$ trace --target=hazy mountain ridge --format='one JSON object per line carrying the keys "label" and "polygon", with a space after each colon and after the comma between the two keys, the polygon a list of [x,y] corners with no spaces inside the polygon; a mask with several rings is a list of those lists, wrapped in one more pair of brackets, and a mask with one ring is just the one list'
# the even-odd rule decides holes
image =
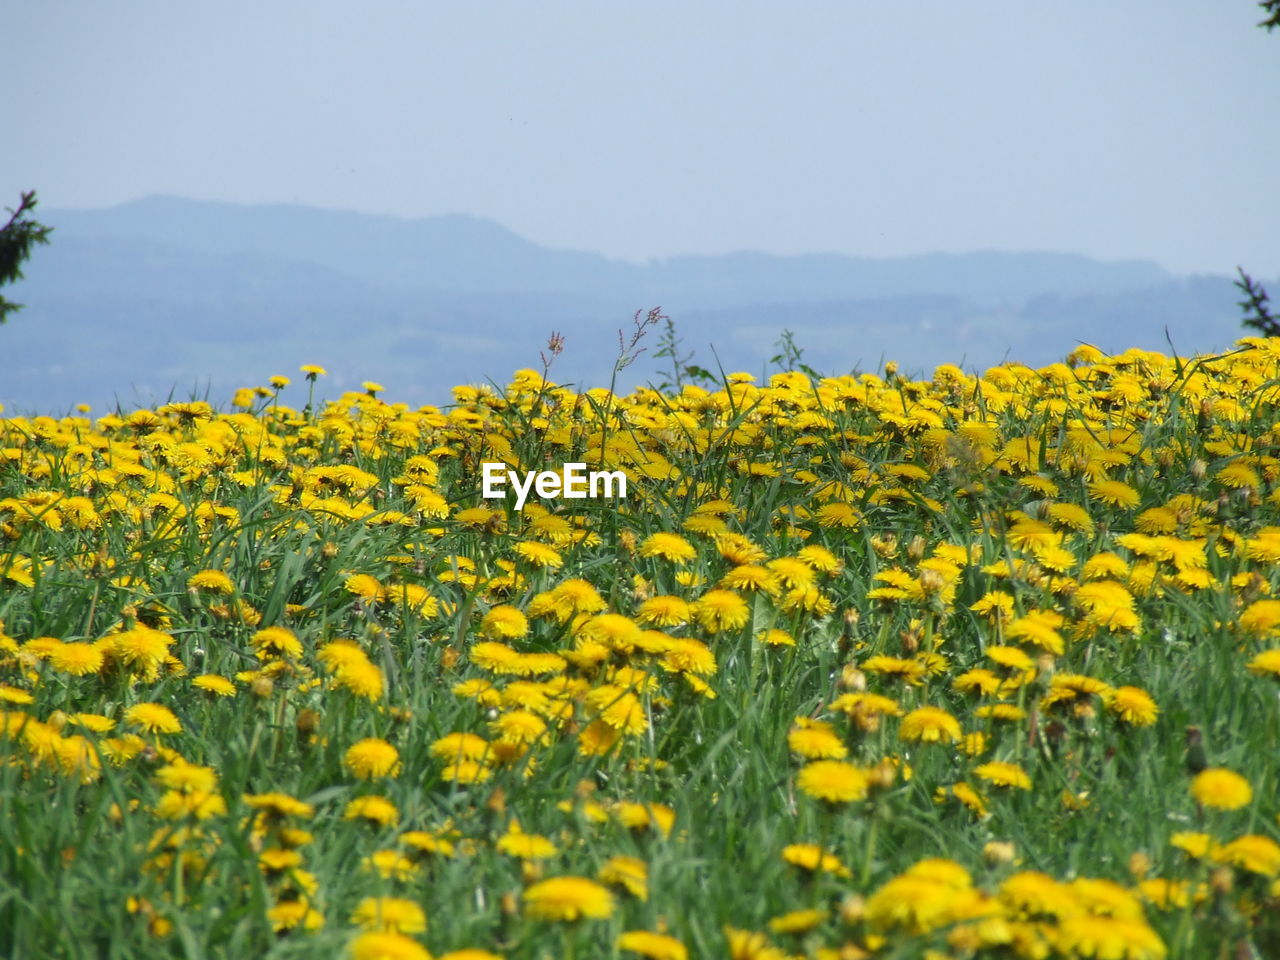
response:
{"label": "hazy mountain ridge", "polygon": [[[588,253],[548,250],[485,220],[459,215],[412,220],[284,206],[249,207],[166,198],[150,198],[103,211],[40,211],[42,221],[55,227],[51,245],[37,250],[12,296],[28,306],[0,330],[0,401],[25,411],[60,411],[78,401],[128,404],[204,390],[219,404],[235,389],[314,361],[330,367],[329,393],[374,378],[408,403],[447,402],[452,384],[505,379],[518,367],[534,365],[551,329],[567,334],[568,349],[551,374],[560,381],[607,386],[617,347],[616,332],[636,310],[661,304],[704,366],[716,365],[708,343],[726,368],[760,372],[783,328],[792,329],[812,365],[830,373],[870,368],[884,357],[925,373],[944,361],[981,369],[1008,358],[1040,365],[1058,359],[1082,339],[1113,351],[1135,346],[1167,350],[1164,327],[1181,353],[1223,348],[1241,335],[1236,291],[1227,277],[1175,277],[1149,261],[1101,262],[1071,254],[1005,253],[937,254],[880,260],[825,254],[786,257],[755,253],[673,257],[637,265]],[[662,364],[646,359],[627,372],[624,385],[648,380]]]}

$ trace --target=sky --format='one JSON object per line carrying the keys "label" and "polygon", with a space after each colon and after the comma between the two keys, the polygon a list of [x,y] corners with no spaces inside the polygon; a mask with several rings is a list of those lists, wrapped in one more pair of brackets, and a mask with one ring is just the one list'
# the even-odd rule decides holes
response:
{"label": "sky", "polygon": [[740,250],[880,256],[993,249],[1077,252],[1105,259],[1149,258],[1178,273],[1233,273],[1237,263],[1264,277],[1280,272],[1280,195],[1273,178],[1280,160],[1280,36],[1255,27],[1262,14],[1253,0],[971,0],[835,0],[485,3],[425,0],[221,2],[28,0],[0,4],[4,130],[0,134],[0,205],[12,206],[23,189],[37,189],[43,208],[101,208],[156,193],[246,203],[291,203],[411,217],[457,212],[489,218],[538,243],[632,260]]}

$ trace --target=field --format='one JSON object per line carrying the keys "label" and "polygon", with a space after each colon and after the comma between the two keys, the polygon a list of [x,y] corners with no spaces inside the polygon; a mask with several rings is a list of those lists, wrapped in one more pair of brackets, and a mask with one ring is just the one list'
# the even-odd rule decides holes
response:
{"label": "field", "polygon": [[[978,378],[948,366],[917,382],[895,371],[816,379],[798,370],[627,394],[555,386],[545,365],[496,388],[457,387],[453,406],[410,409],[377,384],[326,402],[319,367],[238,392],[222,410],[200,400],[94,417],[0,417],[0,955],[7,957],[257,957],[836,960],[969,957],[1280,958],[1280,340],[1247,339],[1227,353],[1188,360],[1135,350],[1113,357],[1083,346],[1050,368],[996,367]],[[482,499],[483,463],[524,471],[576,462],[628,475],[626,499]]]}

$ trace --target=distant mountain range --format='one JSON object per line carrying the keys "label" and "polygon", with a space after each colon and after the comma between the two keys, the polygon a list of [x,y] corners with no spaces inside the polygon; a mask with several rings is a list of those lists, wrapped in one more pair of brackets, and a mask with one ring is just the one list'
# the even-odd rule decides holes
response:
{"label": "distant mountain range", "polygon": [[[1227,276],[1178,277],[1146,261],[1103,262],[1070,254],[985,252],[876,259],[824,254],[781,256],[752,253],[675,257],[636,264],[538,246],[490,221],[455,215],[411,220],[283,205],[246,206],[156,196],[105,210],[39,210],[39,221],[55,227],[50,246],[35,249],[22,282],[5,293],[27,306],[0,329],[0,401],[12,412],[63,412],[79,401],[99,411],[198,395],[223,405],[236,387],[258,385],[274,374],[296,375],[300,363],[319,363],[332,373],[322,384],[330,397],[367,379],[383,383],[392,398],[415,404],[449,402],[452,384],[507,380],[519,367],[534,367],[552,329],[566,335],[567,347],[550,374],[557,381],[607,387],[618,350],[617,329],[629,327],[634,311],[661,305],[700,366],[765,374],[782,330],[791,330],[808,363],[827,374],[872,369],[888,358],[924,375],[945,361],[980,370],[1009,358],[1039,366],[1059,359],[1082,340],[1114,352],[1133,346],[1188,353],[1225,348],[1242,334],[1237,292]],[[662,380],[655,333],[647,339],[648,354],[622,374],[619,386]],[[282,399],[300,406],[304,395],[296,385]]]}

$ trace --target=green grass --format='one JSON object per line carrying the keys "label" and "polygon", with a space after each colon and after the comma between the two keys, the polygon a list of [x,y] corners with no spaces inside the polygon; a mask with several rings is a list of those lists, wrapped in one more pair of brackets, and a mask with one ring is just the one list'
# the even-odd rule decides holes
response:
{"label": "green grass", "polygon": [[[616,958],[622,930],[668,930],[695,957],[728,957],[726,927],[763,932],[780,950],[750,949],[744,956],[914,956],[1026,956],[989,929],[979,947],[957,914],[932,923],[889,922],[876,912],[876,891],[927,857],[955,860],[996,910],[1002,882],[1021,870],[1135,886],[1134,854],[1147,858],[1147,875],[1186,884],[1188,906],[1165,908],[1124,893],[1173,957],[1280,956],[1275,880],[1243,866],[1192,859],[1169,842],[1181,830],[1279,840],[1280,701],[1276,679],[1245,670],[1252,656],[1278,645],[1273,627],[1241,628],[1241,613],[1280,585],[1276,566],[1257,548],[1277,518],[1276,346],[1264,342],[1196,367],[1150,354],[1091,358],[1041,374],[1018,367],[981,380],[779,377],[772,386],[589,398],[531,380],[440,415],[353,394],[309,414],[272,402],[238,414],[193,415],[179,406],[145,419],[0,419],[0,632],[11,638],[0,659],[11,720],[0,766],[0,955],[8,957],[301,957],[343,955],[359,933],[350,918],[363,898],[395,895],[421,904],[429,927],[412,938],[438,955],[471,946],[507,957]],[[818,544],[840,561],[839,572],[815,575],[823,607],[815,614],[757,594],[747,624],[710,635],[693,623],[666,632],[704,640],[717,657],[707,697],[652,656],[614,652],[605,666],[568,665],[567,674],[595,687],[626,661],[652,675],[643,728],[605,756],[582,756],[577,733],[598,715],[583,699],[572,705],[573,721],[479,784],[449,783],[431,744],[455,730],[490,736],[495,710],[452,692],[458,682],[492,676],[468,658],[486,611],[502,603],[527,611],[536,596],[573,577],[591,581],[611,611],[634,617],[643,596],[673,593],[694,602],[735,566],[706,534],[687,533],[697,557],[681,567],[639,549],[653,532],[677,532],[711,500],[727,501],[726,526],[762,548],[762,564]],[[529,468],[578,460],[629,470],[630,499],[540,504],[590,539],[556,541],[506,502],[488,525],[457,514],[478,504],[479,463],[490,458]],[[1002,633],[969,607],[991,589],[1010,593],[1018,617],[1040,609],[1061,612],[1066,648],[1002,698],[957,693],[952,679],[980,666]],[[123,733],[125,710],[143,701],[167,704],[183,724],[120,765],[104,760],[82,779],[39,754],[31,730],[77,731],[62,715],[85,711],[119,722],[92,743]],[[245,795],[281,791],[314,805],[300,867],[314,877],[319,930],[273,930],[271,908],[298,896],[299,879],[258,869],[257,855],[279,835],[255,828]],[[787,734],[799,716],[830,720],[861,770],[890,759],[899,773],[861,801],[830,805],[799,790]],[[619,891],[611,916],[565,924],[530,916],[520,896],[538,876],[594,876],[615,854],[648,864],[647,900]],[[990,739],[982,755],[901,740],[896,716],[864,731],[829,705],[860,685],[914,708],[934,704]],[[95,643],[138,623],[170,635],[173,662],[151,679],[114,661],[84,677],[57,670],[37,638]],[[1093,625],[1073,597],[1085,561],[1107,551],[1122,557],[1140,626],[1132,630]],[[157,815],[167,750],[214,771],[226,811],[191,825]],[[1096,696],[1080,709],[1040,706],[1054,673],[1143,688],[1160,707],[1153,725],[1125,724]],[[1082,504],[1096,525],[1090,534],[1052,524],[1074,564],[1056,573],[1009,533],[1046,502]],[[1203,583],[1179,582],[1177,566],[1119,543],[1168,503],[1184,508],[1168,538],[1202,542]],[[1244,775],[1253,799],[1237,811],[1201,809],[1191,794],[1186,728],[1200,730],[1209,763]],[[385,678],[386,695],[375,702],[334,686],[315,653],[334,638],[354,639]],[[413,876],[385,878],[362,864],[407,830],[444,830],[458,854],[425,858]],[[671,833],[591,820],[584,802],[662,804],[675,811]],[[425,587],[439,605],[430,617],[346,589],[351,574]],[[362,783],[342,763],[348,746],[374,736],[398,748],[399,775]],[[530,869],[494,846],[512,822],[554,841],[560,852]],[[450,513],[433,517],[407,492],[406,461],[429,459]],[[915,686],[865,667],[877,654],[910,660],[935,651],[948,663]],[[284,625],[302,641],[303,655],[269,668],[252,643],[256,629]],[[841,860],[849,875],[809,874],[783,861],[784,846],[818,842]],[[575,624],[534,616],[522,652],[573,649]],[[399,811],[394,830],[343,819],[351,798],[384,795]],[[983,786],[973,769],[991,759],[1018,763],[1032,779],[1028,791]],[[245,676],[227,699],[193,688],[194,674],[235,675],[278,668],[269,684]],[[770,918],[814,906],[830,915],[807,934],[768,933]],[[565,565],[535,571],[514,550],[530,538],[554,543]],[[188,577],[206,568],[226,571],[236,590],[229,600],[188,589]],[[1091,495],[1090,475],[1125,482],[1140,502],[1122,509]],[[860,518],[850,529],[818,522],[835,483]],[[926,588],[916,597],[869,598],[889,569]],[[964,780],[985,793],[984,817],[935,792]],[[938,584],[921,574],[948,544],[969,552]],[[176,849],[197,856],[182,870],[157,855],[185,825],[199,828]],[[982,718],[975,709],[1001,699],[1028,712],[1015,721]],[[1232,488],[1219,471],[1237,461],[1255,469],[1257,484]],[[1052,955],[1087,956],[1079,940],[1043,934]],[[365,473],[352,490],[323,479],[323,466]],[[247,603],[260,623],[217,614],[218,601]],[[754,638],[777,626],[797,644],[773,649]],[[653,454],[675,465],[670,476],[645,475]],[[87,497],[94,518],[76,527],[75,496]],[[1050,497],[1020,481],[1033,474],[1059,487]],[[1012,577],[991,572],[998,561],[1030,564]],[[470,560],[479,578],[468,586],[453,575]]]}

